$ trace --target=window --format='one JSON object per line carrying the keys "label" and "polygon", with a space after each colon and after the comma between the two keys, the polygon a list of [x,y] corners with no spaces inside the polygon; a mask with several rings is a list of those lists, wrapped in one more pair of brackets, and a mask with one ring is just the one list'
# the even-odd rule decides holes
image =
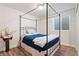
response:
{"label": "window", "polygon": [[69,17],[67,15],[66,17],[62,17],[62,30],[69,30]]}
{"label": "window", "polygon": [[[65,16],[64,18],[63,16],[60,22],[60,25],[62,26],[60,26],[62,30],[69,30],[69,16]],[[59,30],[59,17],[55,17],[54,20],[54,28],[55,30]]]}
{"label": "window", "polygon": [[55,26],[55,30],[59,30],[59,17],[56,17],[54,20],[54,26],[55,24],[54,28]]}

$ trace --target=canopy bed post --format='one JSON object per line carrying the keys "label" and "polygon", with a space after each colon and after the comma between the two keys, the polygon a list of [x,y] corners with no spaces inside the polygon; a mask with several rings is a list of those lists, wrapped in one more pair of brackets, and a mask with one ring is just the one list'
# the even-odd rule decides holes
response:
{"label": "canopy bed post", "polygon": [[61,22],[60,18],[61,18],[59,13],[59,49],[61,46],[61,42],[60,38],[61,34],[61,27],[60,22]]}
{"label": "canopy bed post", "polygon": [[[46,41],[48,44],[48,3],[46,3]],[[48,56],[48,50],[47,48],[46,55],[44,56]]]}
{"label": "canopy bed post", "polygon": [[[60,42],[61,44],[60,39],[60,33],[61,35],[60,28],[60,20],[61,22],[60,18],[60,14],[49,4],[47,5],[58,15],[59,19],[59,49],[61,46]],[[49,56],[51,54],[50,52]],[[53,52],[53,51],[52,50],[52,52]]]}
{"label": "canopy bed post", "polygon": [[20,33],[19,31],[20,34],[20,38],[19,36],[20,40],[19,43],[20,41],[20,48],[21,46],[21,14],[19,17],[20,19],[20,23],[19,21],[20,27],[20,31],[19,29]]}
{"label": "canopy bed post", "polygon": [[37,31],[37,18],[36,20],[36,33]]}

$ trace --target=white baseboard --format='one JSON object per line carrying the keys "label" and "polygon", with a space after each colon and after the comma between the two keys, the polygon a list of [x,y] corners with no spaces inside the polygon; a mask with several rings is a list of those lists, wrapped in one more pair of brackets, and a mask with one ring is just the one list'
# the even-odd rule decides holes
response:
{"label": "white baseboard", "polygon": [[17,44],[13,44],[15,45],[12,45],[11,44],[10,49],[13,48],[17,47]]}
{"label": "white baseboard", "polygon": [[78,47],[76,48],[77,54],[79,57],[79,48]]}
{"label": "white baseboard", "polygon": [[69,46],[75,48],[75,46],[70,44],[65,43],[61,43],[61,45]]}
{"label": "white baseboard", "polygon": [[[5,51],[5,46],[1,47],[0,46],[0,51]],[[13,45],[12,46],[11,44],[10,49],[13,48],[17,47],[17,45],[15,44]]]}
{"label": "white baseboard", "polygon": [[0,51],[5,51],[5,47],[0,47]]}
{"label": "white baseboard", "polygon": [[79,50],[77,50],[78,54],[79,57]]}

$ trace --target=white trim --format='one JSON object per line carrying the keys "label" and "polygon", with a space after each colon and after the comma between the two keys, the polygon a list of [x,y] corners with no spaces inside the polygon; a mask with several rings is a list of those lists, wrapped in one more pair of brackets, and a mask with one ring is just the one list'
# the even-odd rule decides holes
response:
{"label": "white trim", "polygon": [[79,50],[77,50],[78,54],[77,54],[79,57]]}
{"label": "white trim", "polygon": [[79,49],[77,47],[76,49],[78,57],[79,55]]}
{"label": "white trim", "polygon": [[69,46],[75,48],[75,46],[70,44],[65,43],[61,43],[61,45]]}
{"label": "white trim", "polygon": [[[5,51],[5,46],[1,46],[3,47],[0,47],[0,51]],[[17,47],[17,45],[15,44],[13,45],[12,46],[11,44],[10,49]]]}

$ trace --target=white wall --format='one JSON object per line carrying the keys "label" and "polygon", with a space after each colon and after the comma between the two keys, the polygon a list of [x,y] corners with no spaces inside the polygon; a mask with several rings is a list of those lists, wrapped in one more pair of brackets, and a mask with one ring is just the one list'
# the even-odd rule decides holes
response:
{"label": "white wall", "polygon": [[[22,15],[23,13],[14,9],[9,8],[5,6],[0,6],[0,32],[4,30],[3,29],[7,27],[8,28],[9,28],[12,33],[14,31],[13,35],[13,39],[11,40],[10,41],[10,48],[16,47],[18,45],[19,41],[19,15]],[[0,51],[5,50],[5,45],[4,41],[0,38]],[[29,18],[35,18],[32,16],[28,15]],[[30,22],[29,24],[31,24]],[[27,21],[27,20],[26,19],[26,21]],[[24,20],[24,22],[25,22],[25,21]]]}
{"label": "white wall", "polygon": [[[65,31],[67,30],[65,30],[61,31],[61,42],[62,44],[75,47],[76,46],[75,41],[76,43],[76,15],[75,10],[70,10],[72,11],[69,11],[61,13],[61,17],[66,16],[70,16],[70,23],[71,27],[70,25],[70,30]],[[45,24],[45,20],[41,19],[38,21],[38,31],[42,33],[43,32],[45,32],[45,26],[46,28]],[[49,33],[53,33],[51,34],[55,33],[53,34],[58,34],[58,31],[51,28],[55,26],[52,26],[52,20],[51,19],[53,18],[50,18],[49,21]]]}
{"label": "white wall", "polygon": [[37,32],[44,34],[46,34],[46,20],[44,19],[38,19],[37,24]]}
{"label": "white wall", "polygon": [[[10,47],[12,47],[12,48],[17,46],[19,41],[19,15],[23,14],[22,13],[22,12],[9,8],[8,8],[4,6],[0,6],[0,31],[7,27],[10,28],[11,31],[17,31],[13,34],[13,38],[10,42]],[[74,10],[68,12],[62,13],[62,16],[66,16],[67,15],[71,16],[71,30],[67,31],[62,31],[61,34],[62,35],[64,36],[61,36],[61,41],[62,43],[70,45],[75,47],[76,39],[76,15]],[[38,20],[37,25],[38,23],[38,29],[37,27],[38,32],[43,33],[45,33],[47,31],[45,30],[46,26],[45,25],[46,21],[41,19],[42,20]],[[0,51],[4,50],[5,46],[5,44],[3,40],[1,38],[0,41]],[[28,14],[28,18],[36,18],[34,17],[33,17],[29,15]],[[79,18],[78,15],[79,17],[79,15],[79,11],[77,17],[78,17],[77,20],[78,23],[79,19],[78,21]],[[77,23],[77,30],[79,30],[78,26],[79,24]],[[30,23],[28,24],[36,26],[34,24]],[[52,30],[52,29],[49,31],[51,32]],[[79,37],[79,36],[77,37],[78,39]],[[78,33],[77,35],[79,35]],[[51,25],[50,27],[51,28]]]}
{"label": "white wall", "polygon": [[[46,19],[42,18],[39,18],[38,22],[37,20],[37,24],[38,28],[37,26],[37,32],[39,32],[45,34],[46,34]],[[59,33],[59,31],[55,31],[54,29],[54,25],[53,27],[54,23],[52,24],[53,21],[51,20],[54,18],[49,18],[48,21],[48,33],[51,34],[51,33],[54,34],[52,33],[57,34]]]}
{"label": "white wall", "polygon": [[[25,19],[23,18],[21,19],[21,26],[22,28],[25,28],[21,31],[22,32],[22,35],[25,35],[26,34],[36,33],[37,30],[36,30],[36,17],[33,17],[33,16],[32,17],[29,15],[29,18],[28,19]],[[33,18],[33,19],[29,20],[30,18]],[[27,18],[27,15],[26,18]],[[35,18],[35,19],[34,19]]]}
{"label": "white wall", "polygon": [[76,46],[75,41],[76,43],[76,15],[75,10],[71,10],[71,11],[60,14],[63,16],[61,17],[66,16],[70,16],[70,30],[68,31],[61,31],[61,43],[67,45],[74,47]]}
{"label": "white wall", "polygon": [[[4,6],[0,6],[0,31],[1,31],[5,28],[7,27],[8,28],[12,31],[16,31],[17,32],[13,33],[13,38],[14,39],[10,40],[10,48],[15,47],[18,45],[19,37],[19,15],[22,14],[22,13],[16,10],[14,10],[10,8],[8,8]],[[5,46],[5,44],[3,40],[1,38],[0,41],[0,51],[4,50]]]}

